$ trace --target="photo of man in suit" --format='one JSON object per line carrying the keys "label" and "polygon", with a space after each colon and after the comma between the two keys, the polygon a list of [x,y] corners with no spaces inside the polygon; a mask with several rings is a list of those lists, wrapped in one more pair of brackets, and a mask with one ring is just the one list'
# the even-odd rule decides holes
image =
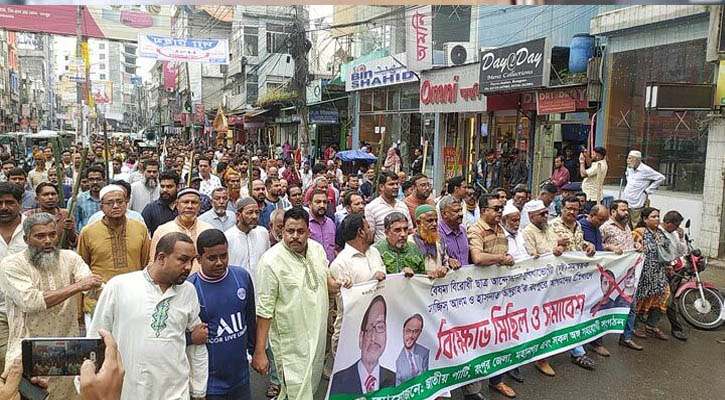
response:
{"label": "photo of man in suit", "polygon": [[395,386],[395,373],[379,364],[379,360],[385,349],[387,338],[387,328],[386,324],[387,306],[383,297],[379,294],[371,302],[363,317],[359,337],[359,345],[361,353],[361,358],[346,369],[338,371],[333,375],[330,394],[362,394],[376,391],[383,388]]}
{"label": "photo of man in suit", "polygon": [[429,366],[429,349],[416,343],[422,331],[424,323],[421,314],[416,314],[404,321],[403,328],[403,341],[404,345],[396,361],[396,386],[419,375],[424,371],[428,370]]}
{"label": "photo of man in suit", "polygon": [[600,277],[600,282],[601,288],[603,295],[602,299],[594,305],[591,309],[591,314],[594,316],[597,312],[609,309],[616,307],[615,299],[614,301],[611,297],[613,292],[609,290],[612,284],[611,280],[616,282],[614,273],[609,270],[604,270]]}

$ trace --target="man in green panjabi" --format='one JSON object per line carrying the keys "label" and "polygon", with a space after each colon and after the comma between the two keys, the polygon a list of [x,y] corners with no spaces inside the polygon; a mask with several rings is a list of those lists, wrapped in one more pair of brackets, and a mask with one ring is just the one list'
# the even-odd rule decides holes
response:
{"label": "man in green panjabi", "polygon": [[285,212],[284,219],[283,241],[270,248],[259,261],[257,269],[257,320],[256,343],[251,367],[264,376],[269,371],[269,361],[265,352],[266,344],[269,338],[281,386],[278,398],[291,400],[312,399],[321,379],[325,352],[328,310],[328,293],[337,293],[341,286],[352,287],[350,279],[344,282],[336,281],[330,276],[326,254],[322,246],[318,243],[309,239],[309,215],[300,207],[295,207]]}
{"label": "man in green panjabi", "polygon": [[[405,215],[400,212],[392,212],[386,216],[384,220],[385,238],[377,242],[373,245],[379,252],[386,268],[387,274],[404,273],[407,277],[411,277],[415,274],[427,274],[425,263],[425,257],[421,250],[416,246],[414,242],[408,240],[408,221]],[[435,275],[435,269],[429,273]]]}

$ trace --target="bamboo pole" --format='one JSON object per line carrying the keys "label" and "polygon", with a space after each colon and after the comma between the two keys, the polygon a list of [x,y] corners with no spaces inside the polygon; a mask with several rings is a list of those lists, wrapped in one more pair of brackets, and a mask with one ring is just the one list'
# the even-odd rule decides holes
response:
{"label": "bamboo pole", "polygon": [[55,160],[55,165],[58,183],[57,184],[58,200],[61,207],[65,207],[65,197],[63,181],[65,175],[62,170],[61,166],[62,164],[60,149],[60,143],[59,138],[55,138],[54,140],[50,142],[53,152]]}
{"label": "bamboo pole", "polygon": [[186,186],[189,187],[191,183],[193,170],[195,151],[193,150],[191,150],[190,155],[190,168],[187,178]]}
{"label": "bamboo pole", "polygon": [[107,123],[104,117],[103,127],[104,147],[104,157],[105,163],[104,163],[106,179],[106,183],[109,184],[111,181],[110,174],[111,170],[109,168],[109,161],[110,157],[109,144],[107,128]]}
{"label": "bamboo pole", "polygon": [[248,156],[248,172],[247,170],[248,178],[248,195],[251,196],[252,194],[252,186],[253,188],[252,179],[252,172],[253,166],[252,164],[253,152],[248,150],[247,152]]}
{"label": "bamboo pole", "polygon": [[426,166],[428,145],[428,140],[424,140],[423,145],[423,158],[421,174],[425,174],[426,170]]}
{"label": "bamboo pole", "polygon": [[[86,165],[89,149],[84,147],[82,154],[81,162],[78,174],[74,183],[73,192],[69,204],[67,208],[67,214],[69,218],[71,218],[75,207],[77,202],[77,197],[80,186],[80,182],[82,178],[82,173],[84,170]],[[60,241],[61,248],[64,248],[67,244],[67,232],[63,230]]]}

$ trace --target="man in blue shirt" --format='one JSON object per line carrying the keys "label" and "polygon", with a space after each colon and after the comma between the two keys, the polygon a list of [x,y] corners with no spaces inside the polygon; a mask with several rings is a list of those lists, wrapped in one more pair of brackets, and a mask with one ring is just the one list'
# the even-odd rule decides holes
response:
{"label": "man in blue shirt", "polygon": [[[596,251],[600,251],[611,250],[608,246],[605,248],[601,231],[599,229],[609,218],[609,212],[606,206],[597,204],[592,206],[587,215],[579,217],[578,221],[580,224],[585,241],[592,243],[595,247]],[[608,357],[610,353],[603,345],[602,338],[599,338],[588,344],[589,348],[600,356]]]}
{"label": "man in blue shirt", "polygon": [[189,277],[189,281],[195,286],[201,307],[200,316],[201,320],[208,325],[208,333],[207,348],[209,356],[209,375],[206,400],[251,400],[249,368],[247,354],[252,354],[254,350],[256,326],[255,292],[249,272],[240,267],[228,266],[228,245],[224,233],[216,229],[203,231],[197,238],[197,250],[201,270]]}
{"label": "man in blue shirt", "polygon": [[178,215],[178,210],[176,206],[176,202],[180,179],[178,175],[173,171],[164,171],[159,178],[160,195],[158,199],[146,205],[142,211],[142,215],[151,236],[152,236],[158,227],[166,223],[175,219]]}

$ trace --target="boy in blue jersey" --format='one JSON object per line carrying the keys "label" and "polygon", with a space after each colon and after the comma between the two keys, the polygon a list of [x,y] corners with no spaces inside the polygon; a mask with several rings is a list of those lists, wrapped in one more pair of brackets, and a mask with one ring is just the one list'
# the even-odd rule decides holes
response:
{"label": "boy in blue jersey", "polygon": [[251,277],[247,271],[240,267],[228,266],[228,245],[225,235],[220,230],[212,229],[201,233],[197,240],[197,251],[201,270],[189,277],[189,281],[195,286],[200,304],[200,317],[208,326],[208,339],[206,344],[209,355],[209,374],[206,400],[251,400],[248,354],[252,354],[254,350],[256,325],[255,294]]}

